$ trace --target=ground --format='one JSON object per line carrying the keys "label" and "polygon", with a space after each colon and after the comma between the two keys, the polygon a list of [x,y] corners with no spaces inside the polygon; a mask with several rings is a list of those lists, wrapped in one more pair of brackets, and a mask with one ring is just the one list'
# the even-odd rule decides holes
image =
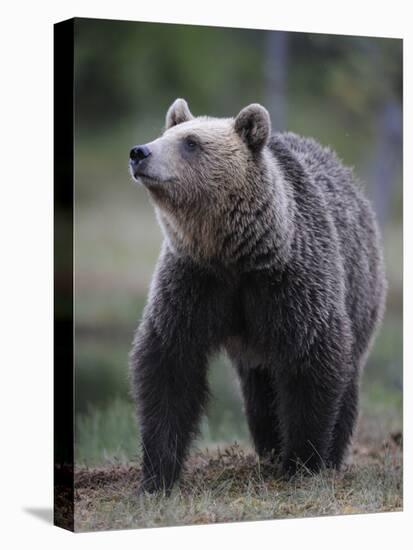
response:
{"label": "ground", "polygon": [[186,525],[283,518],[394,511],[402,511],[402,437],[400,432],[393,432],[383,441],[373,444],[366,433],[354,447],[350,462],[341,473],[326,470],[315,476],[307,476],[304,469],[290,481],[285,481],[278,476],[274,466],[259,461],[251,449],[234,445],[221,450],[207,450],[195,452],[188,460],[182,480],[170,497],[147,495],[138,496],[140,470],[137,463],[117,464],[101,467],[77,467],[75,477],[75,530],[81,531]]}

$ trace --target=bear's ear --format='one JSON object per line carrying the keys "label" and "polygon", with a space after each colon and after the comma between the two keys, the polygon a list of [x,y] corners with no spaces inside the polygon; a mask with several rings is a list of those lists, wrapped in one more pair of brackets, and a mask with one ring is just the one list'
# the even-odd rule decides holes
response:
{"label": "bear's ear", "polygon": [[254,103],[242,109],[235,119],[235,130],[252,150],[258,152],[267,142],[271,132],[271,120],[268,112],[264,107],[259,104]]}
{"label": "bear's ear", "polygon": [[165,128],[168,129],[174,126],[193,119],[194,118],[189,109],[187,102],[181,98],[177,98],[172,104],[169,108],[167,112],[166,119]]}

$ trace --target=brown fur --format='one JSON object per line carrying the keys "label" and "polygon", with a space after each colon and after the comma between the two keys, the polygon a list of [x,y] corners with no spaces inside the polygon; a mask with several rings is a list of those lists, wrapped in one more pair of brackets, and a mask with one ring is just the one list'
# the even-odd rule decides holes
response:
{"label": "brown fur", "polygon": [[[292,221],[287,212],[290,192],[289,188],[281,184],[283,179],[276,162],[268,151],[262,151],[262,162],[255,162],[254,151],[268,140],[271,125],[267,111],[259,105],[254,104],[244,108],[236,118],[219,119],[210,117],[194,118],[184,100],[177,99],[167,112],[165,130],[162,137],[147,145],[159,159],[155,166],[149,165],[150,176],[156,180],[145,181],[145,177],[141,177],[148,188],[156,209],[158,219],[168,243],[175,252],[189,256],[197,261],[222,262],[228,265],[238,262],[240,247],[246,231],[252,229],[251,248],[262,236],[264,249],[280,248],[279,242],[284,241],[277,259],[288,259],[288,238],[287,233],[291,233]],[[184,163],[176,145],[187,136],[195,136],[203,148],[195,163]],[[255,215],[268,205],[276,203],[276,208],[268,209],[268,215],[258,220]]]}
{"label": "brown fur", "polygon": [[372,208],[355,183],[351,171],[343,166],[334,153],[311,139],[289,134],[270,134],[271,126],[267,111],[257,103],[244,108],[235,119],[193,118],[185,101],[177,100],[167,112],[165,131],[160,138],[130,150],[130,172],[148,188],[166,238],[152,282],[148,303],[134,342],[131,358],[134,390],[140,416],[143,447],[143,490],[154,491],[164,488],[169,491],[179,474],[191,441],[196,432],[208,396],[207,371],[209,356],[219,349],[225,348],[239,374],[249,426],[258,453],[262,456],[280,455],[283,472],[291,476],[303,462],[309,471],[317,471],[326,465],[340,468],[357,420],[359,379],[372,340],[383,313],[386,289],[381,244]]}

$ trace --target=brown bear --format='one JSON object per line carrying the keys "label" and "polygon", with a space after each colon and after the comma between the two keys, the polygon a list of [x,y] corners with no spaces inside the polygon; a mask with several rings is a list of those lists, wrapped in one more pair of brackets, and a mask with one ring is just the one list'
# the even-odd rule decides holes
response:
{"label": "brown bear", "polygon": [[132,385],[141,426],[143,461],[143,491],[170,491],[180,472],[191,441],[196,433],[208,397],[207,370],[210,355],[224,348],[239,374],[250,431],[259,456],[279,457],[283,473],[290,477],[300,464],[313,473],[324,467],[341,467],[357,418],[360,374],[384,308],[386,286],[379,234],[375,215],[349,169],[343,166],[333,151],[312,140],[289,133],[272,134],[268,110],[257,104],[248,105],[234,118],[193,117],[185,100],[177,99],[167,111],[165,132],[157,140],[132,148],[129,163],[132,177],[147,188],[165,237],[142,319],[131,350]]}

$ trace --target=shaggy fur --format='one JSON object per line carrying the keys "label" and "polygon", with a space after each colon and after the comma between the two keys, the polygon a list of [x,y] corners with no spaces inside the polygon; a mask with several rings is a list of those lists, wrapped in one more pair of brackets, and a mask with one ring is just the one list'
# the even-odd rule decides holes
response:
{"label": "shaggy fur", "polygon": [[143,491],[170,490],[177,478],[207,401],[207,371],[209,356],[224,347],[239,374],[250,431],[259,456],[280,455],[284,473],[291,476],[301,462],[312,472],[326,466],[340,468],[356,422],[360,374],[376,328],[382,316],[386,290],[381,248],[374,214],[351,174],[330,150],[313,141],[290,133],[272,135],[268,112],[257,103],[244,108],[235,119],[194,118],[184,100],[177,100],[167,112],[165,133],[157,140],[132,150],[130,168],[135,179],[147,187],[165,236],[142,321],[134,339],[131,355],[132,384],[140,420],[143,450]]}

